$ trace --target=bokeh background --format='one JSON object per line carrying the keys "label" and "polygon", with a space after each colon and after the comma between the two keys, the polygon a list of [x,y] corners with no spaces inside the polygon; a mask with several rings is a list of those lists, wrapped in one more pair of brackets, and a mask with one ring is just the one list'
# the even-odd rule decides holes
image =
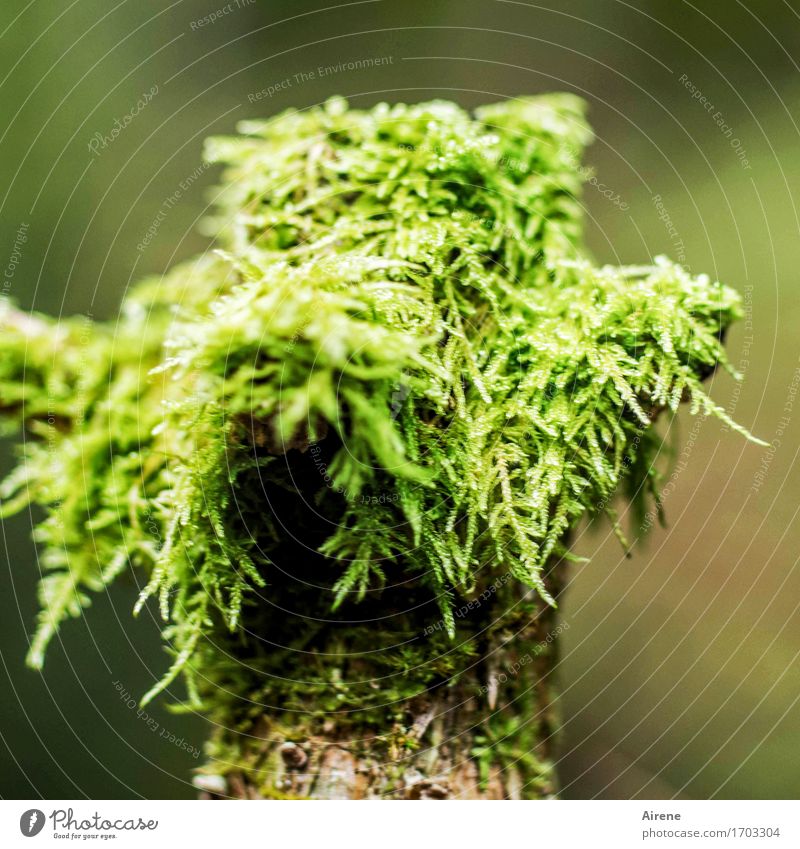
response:
{"label": "bokeh background", "polygon": [[[341,4],[307,0],[5,0],[0,25],[0,253],[3,293],[38,311],[112,318],[130,283],[209,246],[197,229],[215,172],[196,172],[205,135],[230,132],[242,118],[271,115],[289,106],[307,107],[339,93],[356,105],[444,97],[470,107],[498,99],[557,90],[573,91],[588,99],[598,139],[587,156],[599,183],[586,188],[588,242],[599,261],[636,263],[663,252],[742,291],[748,318],[728,336],[730,359],[745,375],[741,386],[719,373],[710,388],[715,399],[772,446],[761,449],[715,423],[681,415],[667,434],[676,456],[665,498],[669,527],[655,527],[627,561],[605,525],[580,530],[575,549],[592,560],[577,569],[560,610],[567,623],[561,661],[563,743],[559,769],[566,798],[796,798],[800,793],[800,572],[797,567],[800,346],[800,221],[793,191],[799,185],[800,5],[794,0],[642,0],[565,0],[539,3],[505,0],[363,0]],[[29,514],[3,523],[0,578],[2,644],[0,794],[5,797],[193,797],[189,775],[207,730],[204,719],[149,707],[157,731],[120,697],[117,684],[136,697],[148,688],[165,664],[154,619],[130,617],[136,586],[122,582],[95,599],[88,619],[69,623],[51,649],[43,675],[26,670],[23,660],[37,610],[35,588],[39,570]],[[158,93],[95,155],[90,140],[107,135],[154,86]],[[318,73],[318,67],[381,58],[368,69]],[[146,231],[178,190],[152,241],[140,249]],[[13,444],[4,442],[0,464],[10,469]]]}

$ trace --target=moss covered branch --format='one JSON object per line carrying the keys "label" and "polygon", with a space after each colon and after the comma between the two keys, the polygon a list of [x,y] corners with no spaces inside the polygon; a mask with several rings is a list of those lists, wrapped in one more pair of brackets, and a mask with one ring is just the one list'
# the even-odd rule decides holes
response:
{"label": "moss covered branch", "polygon": [[582,517],[603,514],[622,485],[637,504],[657,496],[655,415],[682,403],[734,425],[704,391],[701,379],[725,360],[720,339],[740,310],[736,292],[660,258],[650,267],[596,268],[583,251],[579,153],[591,139],[581,100],[562,94],[483,107],[473,115],[446,102],[351,111],[343,101],[240,126],[240,136],[210,140],[207,159],[226,166],[215,215],[207,224],[218,239],[218,251],[137,286],[113,325],[24,316],[6,303],[0,313],[0,413],[40,437],[25,441],[19,467],[0,489],[4,515],[34,500],[49,511],[36,533],[49,569],[41,588],[42,614],[29,659],[37,667],[59,624],[124,569],[135,568],[144,585],[137,609],[153,600],[160,610],[171,662],[144,701],[183,678],[187,704],[212,716],[222,729],[210,743],[206,787],[243,796],[540,796],[553,794],[551,680],[556,604],[570,531]]}

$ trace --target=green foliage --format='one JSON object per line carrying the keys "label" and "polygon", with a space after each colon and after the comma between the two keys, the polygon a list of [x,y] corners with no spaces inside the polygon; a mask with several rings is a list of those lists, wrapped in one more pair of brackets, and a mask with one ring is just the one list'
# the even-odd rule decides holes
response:
{"label": "green foliage", "polygon": [[661,259],[647,268],[595,268],[581,250],[581,173],[576,155],[591,139],[578,98],[562,95],[485,106],[473,115],[448,102],[349,110],[343,101],[240,126],[241,136],[210,140],[207,157],[226,166],[215,217],[206,224],[218,237],[219,252],[136,287],[114,325],[23,317],[8,304],[0,305],[0,409],[30,430],[19,466],[0,491],[5,516],[33,500],[48,511],[36,534],[44,548],[43,611],[29,659],[36,666],[60,622],[88,604],[87,590],[98,590],[131,564],[146,576],[139,606],[157,597],[174,661],[148,699],[184,671],[193,701],[209,678],[242,689],[228,657],[263,653],[242,623],[288,597],[316,614],[366,598],[379,605],[381,588],[405,585],[438,601],[428,616],[455,634],[454,605],[508,572],[552,603],[543,576],[553,555],[565,555],[565,536],[583,515],[610,512],[608,504],[623,480],[637,499],[655,491],[656,415],[683,401],[736,427],[701,388],[702,377],[724,360],[720,339],[740,311],[736,292]]}

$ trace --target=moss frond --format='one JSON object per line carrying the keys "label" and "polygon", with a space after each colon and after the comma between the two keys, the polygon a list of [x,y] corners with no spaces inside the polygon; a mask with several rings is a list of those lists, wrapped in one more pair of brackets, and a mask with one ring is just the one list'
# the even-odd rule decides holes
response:
{"label": "moss frond", "polygon": [[736,292],[660,258],[647,267],[595,267],[583,251],[578,154],[591,139],[580,100],[561,95],[493,104],[470,114],[450,102],[387,106],[356,112],[338,98],[307,112],[289,111],[268,122],[244,121],[237,137],[210,140],[206,156],[225,167],[216,213],[205,225],[218,237],[218,252],[136,287],[113,325],[23,316],[7,303],[0,304],[0,411],[32,431],[18,467],[0,491],[5,515],[34,500],[49,512],[36,534],[45,551],[41,622],[29,658],[37,667],[59,624],[130,564],[144,571],[141,605],[157,597],[174,663],[148,699],[184,672],[193,698],[227,666],[220,635],[251,639],[241,619],[288,591],[287,563],[313,563],[319,583],[301,581],[303,604],[337,608],[404,584],[437,600],[430,613],[455,634],[454,603],[509,573],[553,604],[544,579],[551,558],[564,554],[567,534],[585,514],[605,513],[623,481],[639,494],[654,491],[655,417],[681,403],[735,426],[703,390],[702,379],[725,359],[720,339],[741,312]]}

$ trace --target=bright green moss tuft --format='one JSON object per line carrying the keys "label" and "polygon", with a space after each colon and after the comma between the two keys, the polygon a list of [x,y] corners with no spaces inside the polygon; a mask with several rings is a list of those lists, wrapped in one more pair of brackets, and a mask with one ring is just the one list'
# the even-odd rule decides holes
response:
{"label": "bright green moss tuft", "polygon": [[[443,646],[457,632],[453,609],[509,573],[550,602],[543,571],[581,516],[603,512],[623,481],[637,500],[655,492],[656,414],[690,398],[692,411],[711,414],[735,427],[700,387],[703,377],[725,360],[720,339],[740,313],[737,293],[661,259],[647,268],[595,268],[582,252],[581,177],[575,154],[591,140],[579,99],[563,95],[501,103],[469,113],[446,101],[354,111],[337,99],[318,109],[240,125],[241,136],[209,141],[208,159],[226,165],[216,216],[208,224],[218,237],[219,251],[140,285],[124,303],[120,320],[110,325],[27,317],[0,303],[0,409],[32,432],[17,469],[0,489],[3,516],[34,500],[48,513],[36,532],[48,571],[41,588],[42,615],[29,660],[36,667],[59,624],[129,565],[142,571],[145,585],[138,605],[157,598],[174,663],[145,701],[184,672],[191,702],[201,705],[213,688],[268,697],[271,685],[248,679],[248,668],[279,674],[281,651],[303,649],[305,632],[284,635],[282,646],[256,637],[277,634],[287,603],[323,621],[333,608],[367,599],[373,611],[404,588],[421,604],[434,631],[429,659],[418,645],[386,660],[388,674],[403,667],[407,689],[390,697],[399,702],[470,661],[470,645],[448,657]],[[308,665],[309,692],[331,693],[333,664]],[[284,687],[285,705],[303,696]]]}

